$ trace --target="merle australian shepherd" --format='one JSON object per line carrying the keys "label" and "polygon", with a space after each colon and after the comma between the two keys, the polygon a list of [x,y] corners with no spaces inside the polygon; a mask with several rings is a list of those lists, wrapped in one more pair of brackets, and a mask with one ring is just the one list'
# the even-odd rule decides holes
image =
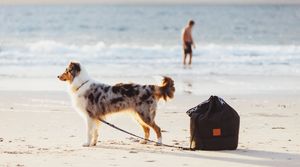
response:
{"label": "merle australian shepherd", "polygon": [[[162,98],[165,101],[173,98],[175,90],[174,86],[174,82],[171,78],[164,76],[162,82],[162,86],[152,85],[142,85],[130,83],[126,84],[120,83],[113,86],[101,83],[92,79],[82,65],[78,62],[70,62],[64,73],[57,77],[62,81],[68,81],[68,91],[71,97],[73,105],[78,112],[85,120],[87,128],[86,135],[86,142],[81,145],[86,147],[91,146],[95,146],[97,142],[98,130],[100,123],[99,118],[104,119],[106,115],[107,115],[124,111],[130,112],[131,114],[143,128],[145,137],[147,139],[149,138],[150,128],[152,128],[156,133],[158,142],[154,145],[159,145],[162,143],[161,130],[154,120],[156,114],[157,104],[158,100]],[[147,140],[141,140],[140,144],[146,144]]]}

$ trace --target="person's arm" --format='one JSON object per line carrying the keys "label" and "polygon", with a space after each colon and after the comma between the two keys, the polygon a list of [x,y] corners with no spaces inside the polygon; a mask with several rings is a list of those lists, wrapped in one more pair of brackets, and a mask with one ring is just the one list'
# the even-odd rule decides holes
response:
{"label": "person's arm", "polygon": [[182,32],[182,40],[181,38],[183,45],[184,49],[187,49],[187,47],[184,40],[184,37],[186,33],[186,29],[183,29]]}
{"label": "person's arm", "polygon": [[191,34],[191,39],[192,45],[194,48],[195,49],[196,48],[194,43],[193,40],[192,36]]}

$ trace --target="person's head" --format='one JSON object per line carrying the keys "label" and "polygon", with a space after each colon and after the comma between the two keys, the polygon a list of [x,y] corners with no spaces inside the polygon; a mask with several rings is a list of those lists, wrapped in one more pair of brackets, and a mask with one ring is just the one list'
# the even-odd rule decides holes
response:
{"label": "person's head", "polygon": [[188,26],[191,27],[193,27],[195,23],[193,20],[189,20],[188,22]]}

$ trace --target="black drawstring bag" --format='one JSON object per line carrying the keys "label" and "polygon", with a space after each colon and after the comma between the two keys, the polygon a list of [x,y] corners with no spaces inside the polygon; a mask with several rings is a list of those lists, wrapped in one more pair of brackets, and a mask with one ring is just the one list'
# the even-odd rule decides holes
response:
{"label": "black drawstring bag", "polygon": [[236,111],[231,107],[221,98],[217,96],[212,96],[208,99],[197,106],[187,111],[187,114],[191,117],[190,124],[190,143],[191,141],[190,148],[192,150],[232,150],[236,149],[238,145],[238,141],[239,129],[240,118]]}

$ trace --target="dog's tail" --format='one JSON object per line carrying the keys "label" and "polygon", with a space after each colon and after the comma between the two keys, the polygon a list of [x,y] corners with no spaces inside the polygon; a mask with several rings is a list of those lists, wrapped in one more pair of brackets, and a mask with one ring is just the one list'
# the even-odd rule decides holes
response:
{"label": "dog's tail", "polygon": [[155,90],[154,92],[155,96],[157,99],[161,99],[162,98],[166,103],[167,99],[167,98],[172,99],[174,96],[175,89],[174,84],[174,82],[170,77],[164,76],[162,78],[162,86],[155,86]]}

